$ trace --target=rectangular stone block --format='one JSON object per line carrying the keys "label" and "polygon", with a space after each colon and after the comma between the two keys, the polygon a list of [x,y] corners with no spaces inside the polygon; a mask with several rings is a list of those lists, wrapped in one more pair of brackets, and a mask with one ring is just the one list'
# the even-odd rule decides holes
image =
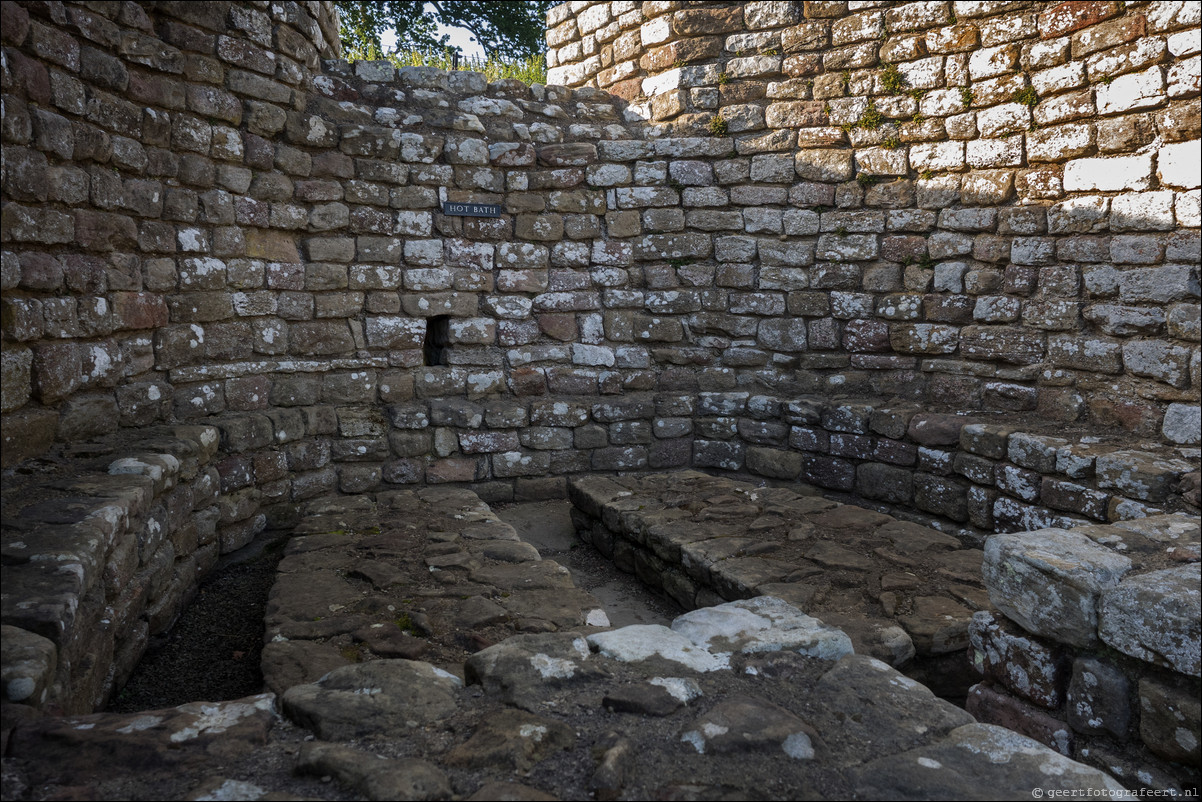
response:
{"label": "rectangular stone block", "polygon": [[1037,741],[1067,756],[1073,754],[1074,738],[1067,723],[1009,694],[1002,692],[986,683],[971,687],[965,708],[981,722],[1001,726]]}
{"label": "rectangular stone block", "polygon": [[1111,495],[1074,483],[1043,477],[1039,496],[1042,503],[1054,509],[1078,513],[1099,521],[1107,521]]}
{"label": "rectangular stone block", "polygon": [[1077,159],[1068,162],[1065,167],[1063,184],[1065,191],[1117,191],[1150,189],[1153,177],[1153,153],[1122,157]]}
{"label": "rectangular stone block", "polygon": [[1201,752],[1198,740],[1189,736],[1199,731],[1202,724],[1202,708],[1193,689],[1165,678],[1150,676],[1141,679],[1139,685],[1140,725],[1140,738],[1156,755],[1186,765],[1197,765]]}
{"label": "rectangular stone block", "polygon": [[1064,701],[1070,664],[1064,649],[1057,644],[1045,642],[1032,636],[1008,620],[987,611],[982,611],[975,614],[969,628],[970,658],[974,668],[986,678],[1003,686],[1017,695],[1048,709],[1057,709]]}
{"label": "rectangular stone block", "polygon": [[1130,682],[1122,671],[1110,663],[1091,656],[1080,656],[1074,661],[1071,679],[1066,694],[1067,703],[1066,710],[1069,723],[1075,731],[1087,734],[1107,734],[1121,741],[1126,741],[1131,720]]}
{"label": "rectangular stone block", "polygon": [[1177,459],[1157,457],[1145,452],[1121,450],[1097,456],[1095,468],[1098,488],[1113,490],[1124,496],[1142,501],[1161,502],[1167,498],[1175,482],[1185,473],[1196,468],[1188,462]]}
{"label": "rectangular stone block", "polygon": [[854,488],[855,480],[855,467],[853,463],[840,458],[815,455],[808,455],[804,457],[803,470],[803,477],[806,482],[834,490],[849,491]]}
{"label": "rectangular stone block", "polygon": [[913,500],[914,474],[910,469],[872,462],[867,462],[859,465],[856,471],[856,493],[864,497],[896,504],[908,505]]}
{"label": "rectangular stone block", "polygon": [[791,480],[795,479],[800,475],[803,465],[803,455],[794,451],[760,447],[749,447],[746,451],[746,461],[747,469],[753,473],[774,478]]}
{"label": "rectangular stone block", "polygon": [[927,473],[914,473],[914,504],[919,509],[960,522],[968,521],[967,493],[968,485],[961,480]]}
{"label": "rectangular stone block", "polygon": [[1197,677],[1202,673],[1202,628],[1197,612],[1202,599],[1202,582],[1196,565],[1183,565],[1131,577],[1106,590],[1101,597],[1098,615],[1098,633],[1102,641],[1123,653],[1147,662],[1167,666],[1178,672]]}
{"label": "rectangular stone block", "polygon": [[1098,608],[1104,593],[1115,587],[1133,565],[1129,559],[1097,544],[1086,536],[1062,529],[1051,528],[1036,532],[994,535],[986,541],[983,575],[992,602],[1001,612],[1030,632],[1069,645],[1088,647],[1098,644]]}

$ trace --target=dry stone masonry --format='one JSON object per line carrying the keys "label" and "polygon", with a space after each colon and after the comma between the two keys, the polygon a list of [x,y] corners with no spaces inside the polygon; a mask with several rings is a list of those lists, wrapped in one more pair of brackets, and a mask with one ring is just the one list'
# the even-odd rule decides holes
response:
{"label": "dry stone masonry", "polygon": [[[552,81],[577,88],[485,82],[479,75],[320,60],[335,48],[329,8],[299,4],[13,5],[6,17],[3,277],[5,464],[116,429],[226,414],[301,412],[320,446],[289,471],[322,470],[344,492],[447,481],[509,485],[589,471],[703,466],[798,478],[849,491],[896,466],[913,473],[912,450],[845,436],[782,404],[806,395],[1008,413],[1041,436],[1040,420],[1115,434],[1122,467],[1151,459],[1172,469],[1143,496],[1058,473],[1052,486],[975,471],[913,499],[912,506],[965,523],[971,486],[977,526],[991,531],[997,498],[1006,529],[1031,503],[1104,521],[1138,515],[1139,505],[1098,513],[1112,502],[1175,499],[1183,469],[1166,447],[1198,447],[1198,86],[1194,4],[1001,5],[997,4],[565,3],[551,12]],[[499,219],[444,216],[441,202],[498,203]],[[783,460],[766,460],[763,447],[789,452]]]}
{"label": "dry stone masonry", "polygon": [[[603,645],[595,603],[517,541],[486,503],[574,496],[586,538],[689,609],[770,594],[824,619],[812,636],[850,642],[943,692],[967,685],[965,647],[984,678],[969,697],[973,711],[1142,788],[1197,786],[1200,434],[1200,5],[1190,2],[567,2],[548,13],[549,86],[377,62],[340,62],[335,10],[328,2],[49,2],[6,2],[0,20],[3,163],[0,235],[4,733],[47,712],[85,715],[102,707],[219,562],[267,530],[299,526],[268,614],[269,689],[283,694],[358,654],[364,668],[402,658],[452,666],[508,633],[592,632],[590,666],[641,649]],[[965,787],[915,769],[993,747],[1048,768],[1044,751],[953,717],[918,758],[907,741],[852,784],[882,796]],[[459,775],[423,770],[424,791],[365,775],[363,754],[307,748],[301,763],[377,797],[487,793]],[[202,731],[214,719],[260,742],[272,725],[267,702],[165,713],[155,733]],[[389,627],[348,612],[304,621],[304,595],[318,585],[334,596],[364,592]],[[767,715],[735,703],[686,732],[701,755],[710,729]],[[463,689],[416,667],[442,703],[462,710]],[[423,588],[430,613],[404,621],[402,585]],[[443,203],[499,205],[495,219],[443,213]],[[645,688],[631,698],[606,688],[618,708],[669,704]],[[786,725],[763,740],[807,751]],[[400,544],[421,550],[423,563],[390,564]],[[522,683],[478,666],[485,689]],[[410,519],[388,547],[372,528]],[[607,743],[612,772],[634,746]],[[537,725],[509,713],[495,731]],[[41,722],[66,743],[72,725]]]}
{"label": "dry stone masonry", "polygon": [[970,691],[968,708],[978,720],[998,723],[1026,734],[1066,754],[1077,755],[1128,781],[1142,773],[1157,785],[1188,787],[1192,775],[1175,772],[1162,762],[1197,767],[1199,760],[1197,731],[1202,725],[1199,709],[1200,642],[1198,560],[1202,531],[1197,518],[1169,514],[1114,524],[991,536],[985,547],[984,579],[994,610],[977,612],[969,628],[973,664],[986,680]]}

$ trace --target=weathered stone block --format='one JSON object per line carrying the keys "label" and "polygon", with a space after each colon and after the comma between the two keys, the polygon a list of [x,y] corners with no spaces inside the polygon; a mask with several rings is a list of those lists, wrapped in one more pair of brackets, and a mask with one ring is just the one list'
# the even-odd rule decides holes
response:
{"label": "weathered stone block", "polygon": [[1071,680],[1068,687],[1066,710],[1069,723],[1076,731],[1087,734],[1109,734],[1120,741],[1126,740],[1131,720],[1130,683],[1125,674],[1114,666],[1095,657],[1081,656],[1074,661]]}
{"label": "weathered stone block", "polygon": [[856,492],[863,497],[898,504],[909,504],[913,498],[914,475],[910,469],[894,467],[874,462],[867,462],[859,465],[856,471]]}
{"label": "weathered stone block", "polygon": [[1129,559],[1095,543],[1086,536],[1061,529],[1046,529],[1039,532],[994,535],[986,541],[983,572],[990,599],[1000,611],[1032,633],[1075,646],[1091,646],[1097,644],[1097,608],[1104,593],[1118,585],[1120,579],[1133,566]]}
{"label": "weathered stone block", "polygon": [[1057,709],[1063,701],[1069,674],[1069,663],[1063,649],[1032,637],[1007,619],[983,611],[975,614],[969,629],[972,665],[985,677],[1004,686],[1015,694],[1049,709]]}
{"label": "weathered stone block", "polygon": [[1097,456],[1096,463],[1097,484],[1099,488],[1115,490],[1122,495],[1143,501],[1160,502],[1166,498],[1174,482],[1193,467],[1184,460],[1158,458],[1143,452],[1121,450]]}
{"label": "weathered stone block", "polygon": [[919,509],[949,518],[954,521],[968,521],[967,495],[968,485],[958,479],[924,473],[915,473],[914,478],[914,503]]}
{"label": "weathered stone block", "polygon": [[1140,738],[1153,752],[1167,759],[1187,765],[1196,765],[1202,750],[1196,735],[1202,727],[1202,707],[1194,690],[1169,680],[1151,676],[1140,679],[1139,688],[1140,718]]}
{"label": "weathered stone block", "polygon": [[1074,740],[1067,723],[1023,701],[983,683],[971,688],[966,704],[966,709],[982,722],[999,725],[1033,739],[1065,755],[1073,754]]}
{"label": "weathered stone block", "polygon": [[1146,661],[1168,666],[1181,673],[1199,676],[1202,671],[1202,630],[1197,613],[1202,600],[1202,583],[1195,565],[1184,565],[1128,578],[1102,595],[1098,616],[1098,633],[1104,642],[1122,652]]}

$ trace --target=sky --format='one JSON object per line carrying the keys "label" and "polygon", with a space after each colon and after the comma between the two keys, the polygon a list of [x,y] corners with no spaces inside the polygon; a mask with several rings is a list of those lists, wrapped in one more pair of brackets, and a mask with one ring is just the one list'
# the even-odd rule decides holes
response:
{"label": "sky", "polygon": [[[452,48],[456,46],[460,47],[464,56],[469,59],[484,59],[484,52],[480,45],[473,40],[471,34],[464,28],[452,28],[438,24],[436,35],[441,36],[446,33],[450,36],[449,43]],[[381,35],[381,43],[385,52],[389,52],[396,46],[396,36],[390,32],[386,31]]]}

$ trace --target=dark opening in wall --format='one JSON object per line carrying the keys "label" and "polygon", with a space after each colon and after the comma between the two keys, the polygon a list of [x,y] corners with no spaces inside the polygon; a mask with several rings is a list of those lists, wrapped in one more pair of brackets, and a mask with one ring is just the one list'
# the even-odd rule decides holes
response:
{"label": "dark opening in wall", "polygon": [[428,366],[447,365],[446,354],[449,344],[449,317],[444,315],[428,318],[423,348],[424,358],[424,364]]}

